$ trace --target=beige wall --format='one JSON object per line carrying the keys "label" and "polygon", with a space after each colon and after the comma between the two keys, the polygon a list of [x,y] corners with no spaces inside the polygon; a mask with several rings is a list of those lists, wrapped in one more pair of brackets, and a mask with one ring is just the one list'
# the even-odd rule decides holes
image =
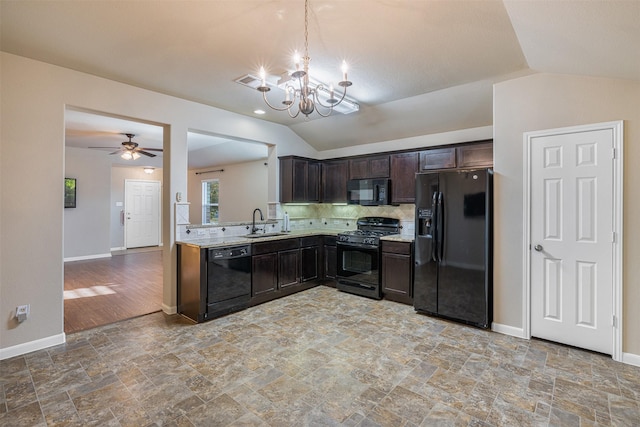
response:
{"label": "beige wall", "polygon": [[[187,192],[187,130],[197,130],[267,143],[277,147],[279,155],[294,154],[310,157],[318,156],[316,152],[287,127],[157,93],[2,52],[0,56],[0,75],[2,124],[0,135],[0,317],[0,358],[63,342],[63,215],[62,180],[64,176],[64,113],[67,106],[116,115],[163,126],[165,130],[163,163],[163,262],[165,267],[163,291],[163,309],[170,312],[176,305],[176,262],[173,203],[176,192]],[[15,307],[21,304],[32,304],[29,320],[19,324],[13,320]],[[24,209],[35,202],[49,210],[43,219],[40,209]]]}
{"label": "beige wall", "polygon": [[[252,218],[252,213],[255,208],[260,208],[266,217],[268,210],[268,174],[267,159],[257,161],[218,166],[211,168],[189,170],[188,179],[188,192],[186,201],[190,202],[190,223],[199,225],[202,221],[202,202],[201,181],[211,179],[219,179],[220,183],[219,206],[220,204],[219,222],[250,221]],[[224,172],[215,172],[196,175],[196,172],[224,169]]]}
{"label": "beige wall", "polygon": [[104,152],[93,151],[71,147],[65,147],[65,177],[77,179],[76,208],[70,208],[64,209],[64,259],[72,258],[106,256],[110,255],[109,228],[109,210],[110,188],[111,162]]}
{"label": "beige wall", "polygon": [[516,328],[523,328],[523,223],[523,132],[587,124],[624,120],[624,171],[623,318],[623,352],[638,355],[640,351],[640,293],[640,233],[640,195],[636,187],[640,179],[640,169],[634,165],[640,158],[640,84],[628,81],[563,75],[538,74],[494,85],[494,146],[495,168],[495,233],[494,322]]}

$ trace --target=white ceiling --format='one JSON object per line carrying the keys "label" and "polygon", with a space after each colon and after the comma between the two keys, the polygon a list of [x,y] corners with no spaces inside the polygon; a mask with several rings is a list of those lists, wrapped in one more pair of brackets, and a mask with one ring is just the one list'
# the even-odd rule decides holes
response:
{"label": "white ceiling", "polygon": [[[65,142],[67,146],[102,151],[107,155],[114,152],[121,147],[121,143],[129,140],[124,134],[134,134],[132,141],[138,143],[140,148],[148,148],[163,149],[163,127],[122,118],[94,114],[89,112],[67,109],[65,113]],[[188,160],[188,169],[198,169],[268,158],[268,146],[262,143],[245,140],[235,140],[228,138],[191,131],[187,135],[189,155]],[[152,158],[143,156],[136,160],[123,160],[118,154],[111,155],[112,163],[125,166],[145,166],[162,167],[162,153],[153,151],[156,156]],[[94,148],[96,147],[111,147],[109,148]]]}
{"label": "white ceiling", "polygon": [[[290,119],[287,114],[266,109],[259,93],[233,81],[247,73],[256,74],[262,64],[272,77],[292,68],[291,55],[295,48],[302,53],[304,3],[300,0],[244,0],[174,1],[0,1],[1,50],[252,116],[256,107],[268,110],[262,119],[285,124],[318,150],[323,150],[492,124],[492,86],[495,82],[534,72],[552,72],[640,80],[640,1],[570,0],[563,1],[423,0],[312,0],[309,22],[309,45],[312,75],[324,82],[336,84],[341,78],[339,67],[343,59],[349,63],[350,94],[362,105],[359,112],[348,115],[335,114],[328,118]],[[137,133],[137,131],[95,123],[94,132]],[[69,145],[80,144],[82,128],[73,129],[69,121]],[[140,146],[152,146],[140,129]],[[112,139],[115,147],[123,140],[119,134]]]}

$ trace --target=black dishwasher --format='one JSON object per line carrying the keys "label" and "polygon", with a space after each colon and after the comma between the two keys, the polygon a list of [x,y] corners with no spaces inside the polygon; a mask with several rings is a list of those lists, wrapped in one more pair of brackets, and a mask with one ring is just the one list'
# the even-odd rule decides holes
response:
{"label": "black dishwasher", "polygon": [[244,245],[235,247],[209,248],[207,252],[207,318],[215,317],[235,311],[241,310],[248,307],[251,291],[251,245]]}
{"label": "black dishwasher", "polygon": [[251,295],[251,245],[244,245],[210,248],[200,248],[190,245],[178,245],[178,312],[197,322],[203,322],[226,314],[244,309],[248,307]]}

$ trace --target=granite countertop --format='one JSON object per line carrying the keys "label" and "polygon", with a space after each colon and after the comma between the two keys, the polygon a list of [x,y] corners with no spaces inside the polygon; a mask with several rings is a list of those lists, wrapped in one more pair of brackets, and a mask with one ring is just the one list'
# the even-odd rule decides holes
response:
{"label": "granite countertop", "polygon": [[409,242],[409,243],[414,241],[414,235],[406,234],[396,234],[392,235],[384,236],[380,237],[380,240],[388,241],[405,242]]}
{"label": "granite countertop", "polygon": [[307,237],[311,236],[330,235],[335,236],[343,230],[321,229],[310,229],[308,230],[300,230],[289,232],[275,233],[271,234],[267,233],[264,237],[254,237],[250,238],[241,236],[228,236],[211,238],[197,239],[186,241],[176,241],[176,244],[194,246],[202,248],[218,247],[234,245],[238,245],[292,238]]}

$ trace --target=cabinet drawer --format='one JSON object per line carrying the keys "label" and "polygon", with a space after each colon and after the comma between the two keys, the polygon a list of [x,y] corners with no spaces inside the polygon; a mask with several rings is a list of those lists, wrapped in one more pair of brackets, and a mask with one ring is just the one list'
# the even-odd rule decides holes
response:
{"label": "cabinet drawer", "polygon": [[405,255],[411,255],[411,242],[402,242],[388,241],[382,240],[382,252],[398,254]]}
{"label": "cabinet drawer", "polygon": [[319,246],[321,243],[321,238],[318,236],[311,236],[309,237],[301,237],[300,240],[300,247],[304,247]]}
{"label": "cabinet drawer", "polygon": [[323,237],[323,242],[325,246],[335,246],[336,244],[337,237],[336,236],[332,236],[326,235],[324,236]]}
{"label": "cabinet drawer", "polygon": [[299,245],[298,239],[294,238],[286,239],[267,242],[261,242],[252,244],[252,254],[256,255],[268,253],[284,251],[293,249],[297,249]]}

